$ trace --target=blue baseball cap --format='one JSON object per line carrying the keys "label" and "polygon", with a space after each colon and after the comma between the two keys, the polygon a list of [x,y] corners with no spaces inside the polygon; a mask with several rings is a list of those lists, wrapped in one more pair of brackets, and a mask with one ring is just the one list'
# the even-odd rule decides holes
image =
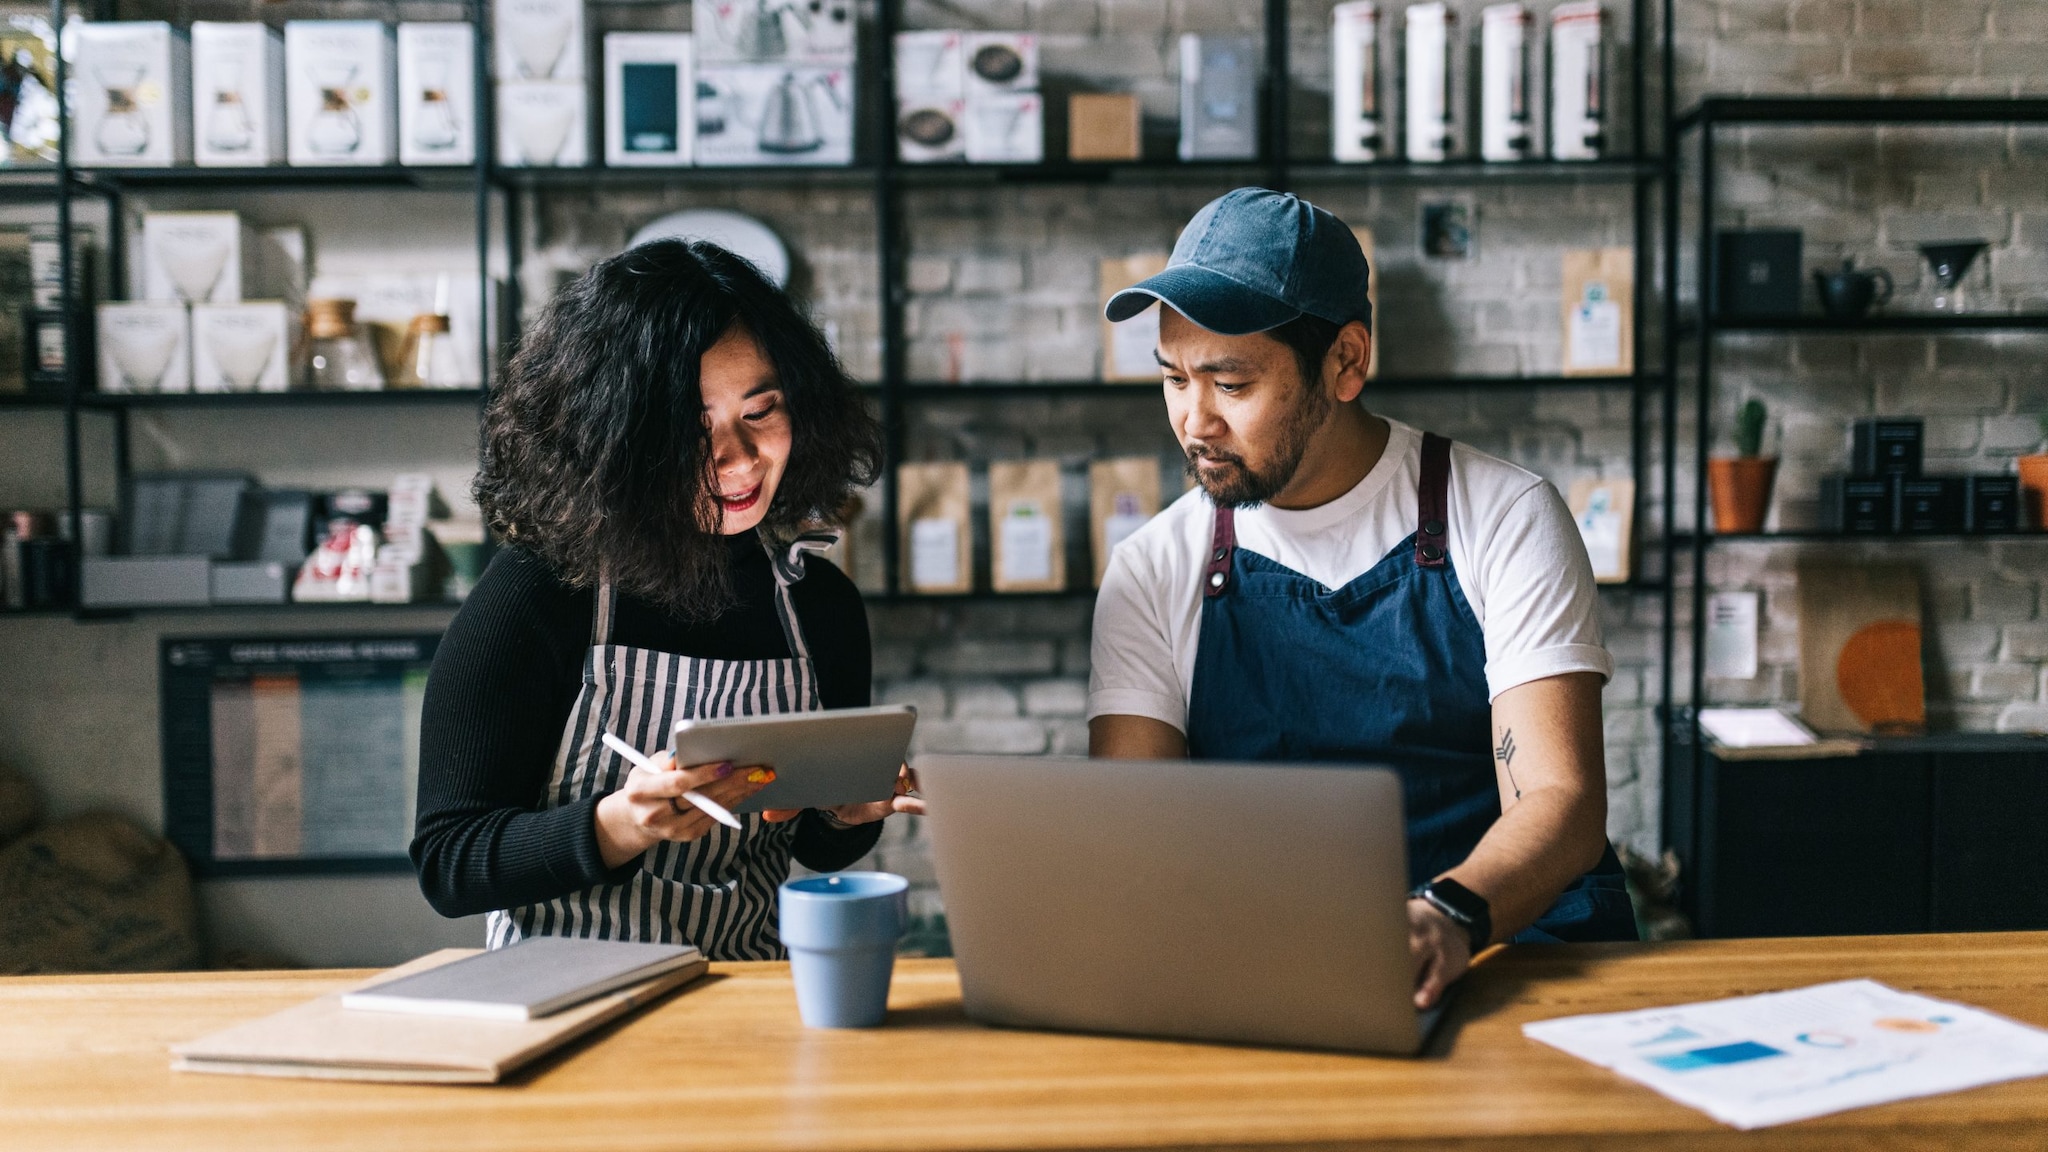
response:
{"label": "blue baseball cap", "polygon": [[1227,336],[1265,332],[1307,313],[1340,325],[1356,320],[1371,328],[1372,318],[1368,294],[1369,265],[1352,230],[1332,214],[1291,194],[1259,188],[1238,188],[1202,207],[1182,231],[1164,271],[1114,295],[1103,310],[1111,323],[1131,319],[1157,299],[1205,329]]}

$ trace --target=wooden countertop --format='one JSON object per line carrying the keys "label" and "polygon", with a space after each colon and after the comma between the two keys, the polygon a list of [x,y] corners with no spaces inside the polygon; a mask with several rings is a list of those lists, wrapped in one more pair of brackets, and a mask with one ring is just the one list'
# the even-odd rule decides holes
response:
{"label": "wooden countertop", "polygon": [[1861,975],[2048,1026],[2048,932],[1566,946],[1509,950],[1475,971],[1428,1057],[1404,1060],[983,1029],[964,1020],[950,961],[906,961],[898,966],[887,1027],[870,1031],[807,1031],[799,1025],[784,965],[724,964],[694,986],[499,1087],[381,1086],[172,1073],[165,1046],[339,988],[363,975],[338,971],[0,979],[0,1145],[10,1149],[369,1149],[384,1152],[718,1149],[1384,1148],[1771,1149],[2048,1146],[2048,1079],[2015,1082],[1743,1134],[1520,1035],[1527,1020],[1747,994]]}

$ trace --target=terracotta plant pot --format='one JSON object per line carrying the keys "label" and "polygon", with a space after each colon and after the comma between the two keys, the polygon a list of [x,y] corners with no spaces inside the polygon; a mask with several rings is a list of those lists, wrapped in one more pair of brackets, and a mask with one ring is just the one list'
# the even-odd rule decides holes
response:
{"label": "terracotta plant pot", "polygon": [[1721,534],[1757,533],[1762,530],[1769,508],[1778,460],[1773,457],[1712,458],[1708,462],[1710,490],[1716,533]]}
{"label": "terracotta plant pot", "polygon": [[2021,456],[2018,460],[2018,472],[2023,504],[2032,514],[2031,525],[2037,529],[2048,529],[2048,454]]}

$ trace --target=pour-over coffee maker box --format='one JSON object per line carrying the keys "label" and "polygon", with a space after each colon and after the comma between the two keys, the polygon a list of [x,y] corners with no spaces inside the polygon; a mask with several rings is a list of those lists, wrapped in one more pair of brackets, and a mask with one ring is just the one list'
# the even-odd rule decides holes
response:
{"label": "pour-over coffee maker box", "polygon": [[495,54],[493,64],[493,79],[500,82],[581,81],[586,78],[586,23],[583,0],[495,0],[493,7]]}
{"label": "pour-over coffee maker box", "polygon": [[1258,54],[1256,41],[1252,37],[1229,35],[1201,35],[1190,33],[1180,37],[1180,136],[1177,155],[1183,160],[1250,160],[1258,154]]}
{"label": "pour-over coffee maker box", "polygon": [[617,167],[679,166],[691,163],[694,143],[695,85],[691,35],[672,33],[608,33],[604,40],[605,92],[605,164]]}
{"label": "pour-over coffee maker box", "polygon": [[260,248],[252,231],[234,211],[180,211],[176,212],[145,212],[142,217],[139,299],[152,302],[188,304],[239,302],[256,276],[254,264]]}
{"label": "pour-over coffee maker box", "polygon": [[194,160],[198,166],[253,167],[285,163],[286,148],[285,75],[283,40],[278,30],[257,22],[193,22],[190,35],[194,83],[191,102]]}
{"label": "pour-over coffee maker box", "polygon": [[99,304],[96,313],[99,354],[99,391],[113,393],[190,393],[189,308],[178,303],[108,302]]}
{"label": "pour-over coffee maker box", "polygon": [[210,393],[231,392],[285,392],[290,386],[294,328],[286,305],[278,300],[226,304],[197,304],[191,311],[193,391]]}
{"label": "pour-over coffee maker box", "polygon": [[382,166],[396,161],[395,44],[391,26],[378,21],[287,21],[284,35],[287,76],[288,156],[292,166]]}
{"label": "pour-over coffee maker box", "polygon": [[583,167],[590,163],[588,108],[584,85],[579,82],[536,81],[532,82],[501,82],[496,86],[498,161],[508,167]]}
{"label": "pour-over coffee maker box", "polygon": [[190,40],[183,32],[162,21],[86,22],[75,25],[73,162],[80,167],[165,167],[192,162],[191,120],[185,115],[191,104]]}
{"label": "pour-over coffee maker box", "polygon": [[898,159],[907,163],[957,162],[964,159],[967,128],[963,55],[965,34],[956,30],[897,32],[893,45]]}
{"label": "pour-over coffee maker box", "polygon": [[850,65],[855,61],[856,11],[852,0],[692,0],[692,25],[699,64],[769,63],[834,64]]}
{"label": "pour-over coffee maker box", "polygon": [[399,163],[410,166],[459,166],[472,164],[475,156],[474,60],[475,56],[474,29],[466,22],[411,22],[397,25],[397,98]]}
{"label": "pour-over coffee maker box", "polygon": [[854,78],[851,68],[745,64],[700,66],[698,73],[696,120],[696,156],[698,166],[841,166],[853,163]]}

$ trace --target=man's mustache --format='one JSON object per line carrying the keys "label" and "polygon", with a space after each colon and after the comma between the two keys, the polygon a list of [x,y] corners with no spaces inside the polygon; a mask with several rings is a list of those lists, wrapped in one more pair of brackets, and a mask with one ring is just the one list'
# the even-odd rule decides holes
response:
{"label": "man's mustache", "polygon": [[1200,460],[1208,460],[1216,463],[1233,465],[1242,468],[1246,466],[1242,457],[1198,444],[1188,446],[1185,452],[1190,464]]}

